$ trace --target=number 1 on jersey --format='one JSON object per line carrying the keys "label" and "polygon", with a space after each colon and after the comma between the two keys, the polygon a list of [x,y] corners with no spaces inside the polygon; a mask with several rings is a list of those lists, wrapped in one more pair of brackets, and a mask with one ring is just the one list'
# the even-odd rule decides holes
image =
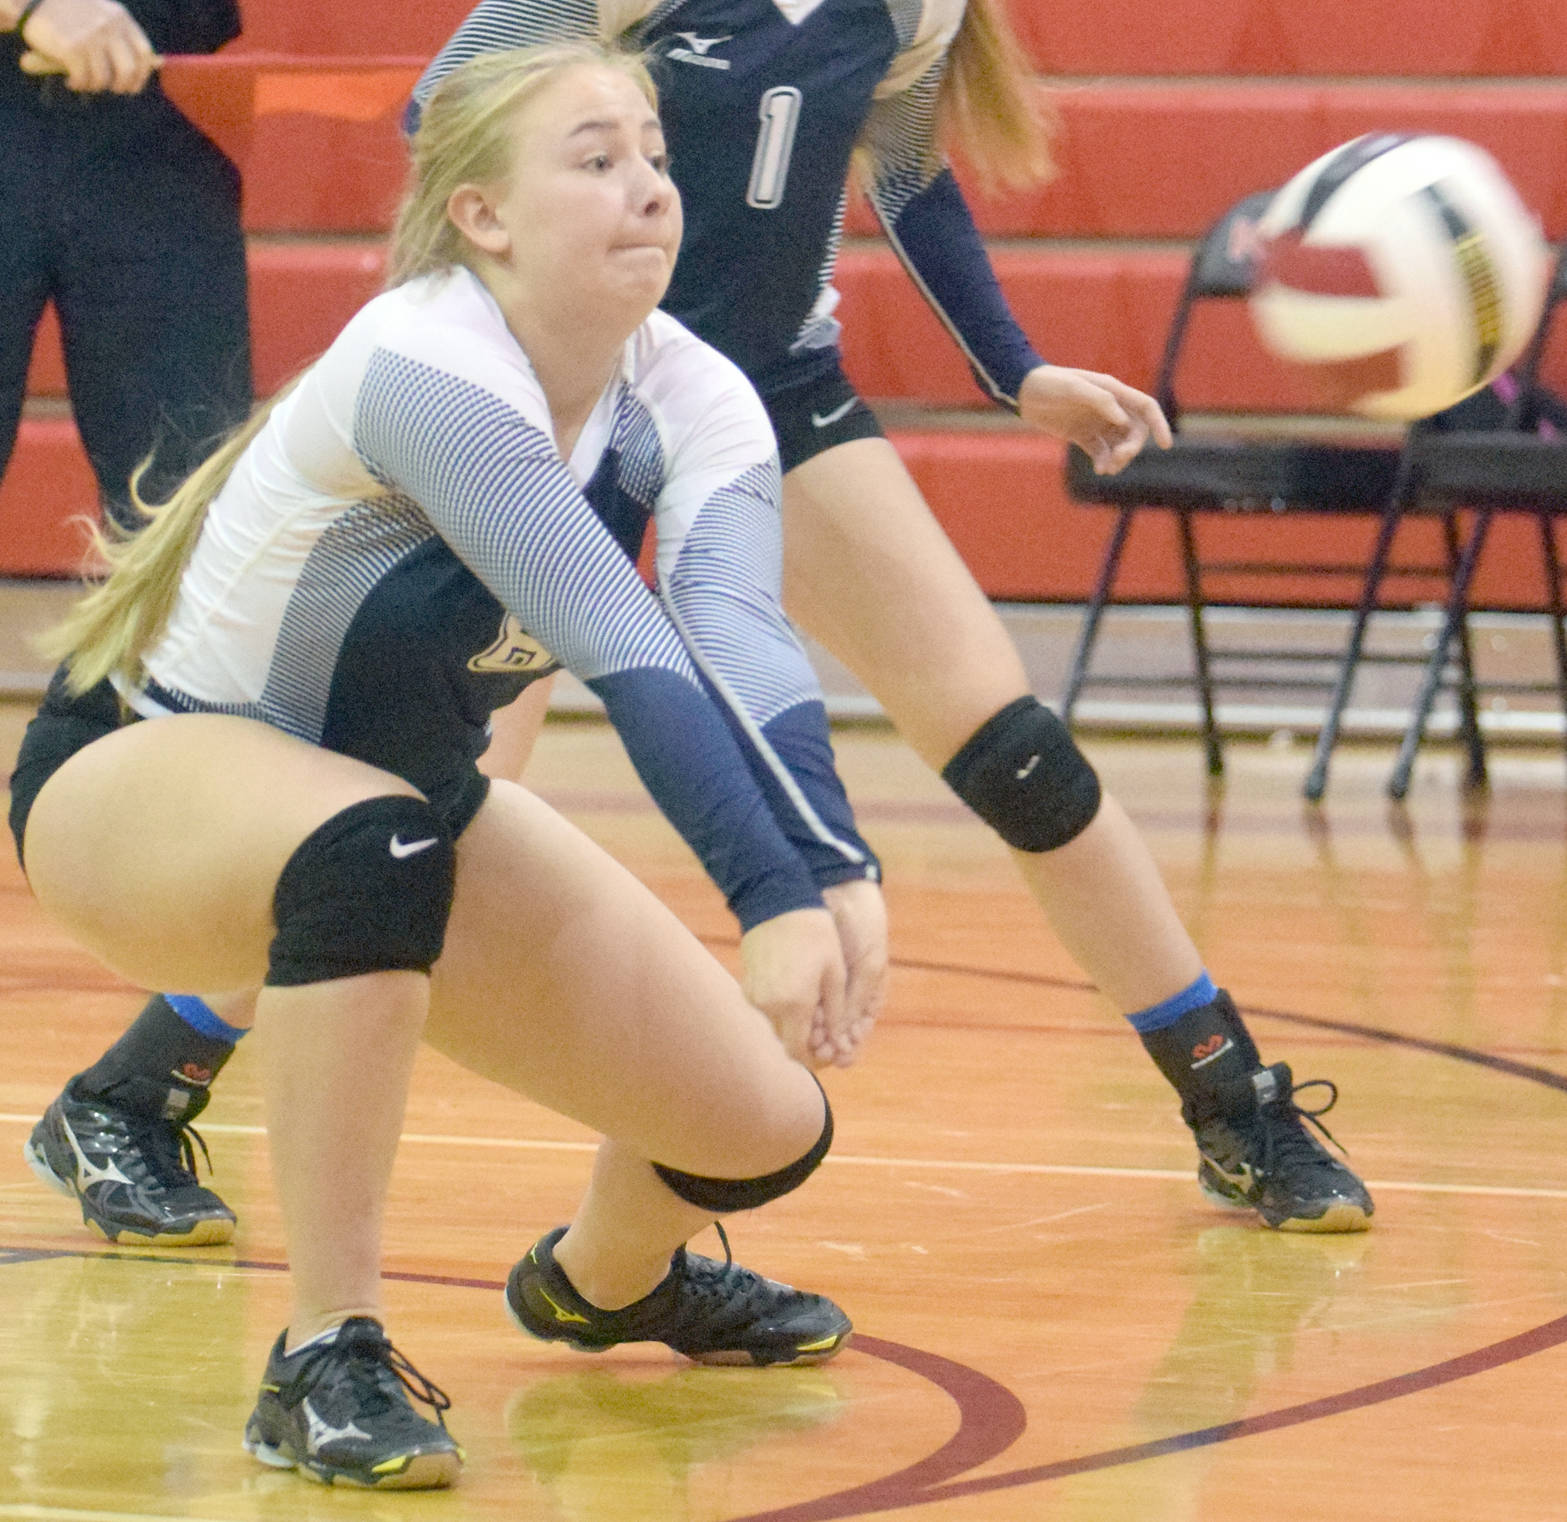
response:
{"label": "number 1 on jersey", "polygon": [[782,202],[802,101],[801,90],[792,86],[777,86],[766,91],[761,98],[759,108],[760,126],[746,198],[747,204],[758,209],[774,209]]}

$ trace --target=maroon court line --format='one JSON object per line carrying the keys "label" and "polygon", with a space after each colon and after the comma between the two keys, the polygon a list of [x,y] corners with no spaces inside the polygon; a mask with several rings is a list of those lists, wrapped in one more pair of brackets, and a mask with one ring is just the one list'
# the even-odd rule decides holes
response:
{"label": "maroon court line", "polygon": [[1567,1342],[1567,1315],[1520,1334],[1421,1369],[1327,1397],[1238,1420],[1142,1443],[975,1479],[911,1489],[900,1483],[903,1474],[789,1507],[747,1514],[730,1522],[822,1522],[886,1512],[1046,1482],[1135,1463],[1283,1429],[1377,1405],[1492,1370]]}

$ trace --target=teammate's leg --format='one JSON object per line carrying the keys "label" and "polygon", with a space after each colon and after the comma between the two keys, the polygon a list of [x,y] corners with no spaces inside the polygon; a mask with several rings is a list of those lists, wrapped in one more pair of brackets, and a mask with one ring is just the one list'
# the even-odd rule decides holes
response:
{"label": "teammate's leg", "polygon": [[[786,604],[792,617],[864,682],[917,752],[1012,846],[1025,880],[1069,952],[1130,1021],[1178,1094],[1203,1156],[1199,1175],[1207,1193],[1256,1207],[1271,1226],[1338,1230],[1366,1225],[1372,1207],[1362,1185],[1309,1135],[1292,1103],[1288,1069],[1264,1067],[1231,1000],[1213,986],[1137,831],[1055,717],[1033,700],[1020,659],[1004,628],[885,439],[863,438],[834,447],[796,466],[785,477]],[[907,640],[907,609],[918,608],[932,638]]]}

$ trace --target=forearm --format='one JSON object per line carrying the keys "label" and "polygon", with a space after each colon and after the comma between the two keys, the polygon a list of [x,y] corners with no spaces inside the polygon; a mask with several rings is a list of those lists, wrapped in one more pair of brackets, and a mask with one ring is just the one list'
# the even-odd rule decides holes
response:
{"label": "forearm", "polygon": [[893,217],[879,200],[875,203],[893,247],[935,311],[963,351],[981,386],[993,399],[1015,410],[1024,377],[1043,362],[1012,314],[961,192],[949,170],[943,170],[926,188],[903,203]]}
{"label": "forearm", "polygon": [[716,706],[696,686],[668,672],[641,669],[593,679],[586,683],[602,700],[635,769],[662,812],[694,852],[745,930],[794,909],[820,906],[821,894],[803,859],[779,827]]}

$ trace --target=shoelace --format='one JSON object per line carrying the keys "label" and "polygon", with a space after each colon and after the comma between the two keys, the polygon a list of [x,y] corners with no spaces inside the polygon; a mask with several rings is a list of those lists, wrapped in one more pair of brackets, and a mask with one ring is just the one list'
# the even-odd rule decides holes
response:
{"label": "shoelace", "polygon": [[446,1392],[416,1369],[383,1335],[375,1338],[357,1337],[345,1343],[334,1341],[307,1350],[295,1378],[306,1379],[321,1362],[343,1355],[367,1366],[384,1409],[391,1404],[391,1396],[383,1383],[387,1374],[393,1376],[413,1398],[435,1410],[437,1421],[444,1430],[444,1413],[453,1404]]}
{"label": "shoelace", "polygon": [[198,1146],[208,1172],[212,1171],[210,1154],[200,1133],[188,1123],[175,1123],[158,1118],[126,1116],[119,1121],[133,1146],[129,1155],[141,1160],[140,1165],[132,1164],[131,1173],[138,1183],[150,1182],[165,1190],[197,1184],[196,1151]]}
{"label": "shoelace", "polygon": [[[1347,1150],[1340,1144],[1320,1118],[1335,1106],[1340,1093],[1332,1080],[1316,1079],[1292,1085],[1289,1095],[1278,1103],[1278,1107],[1287,1118],[1308,1122],[1341,1153],[1347,1155]],[[1302,1161],[1319,1161],[1317,1145],[1303,1126],[1272,1126],[1264,1125],[1263,1159],[1264,1171],[1273,1172],[1275,1163],[1288,1154],[1296,1154]],[[1304,1090],[1321,1088],[1328,1091],[1327,1101],[1315,1109],[1304,1108],[1296,1099]]]}
{"label": "shoelace", "polygon": [[761,1276],[734,1263],[730,1242],[722,1224],[715,1221],[714,1225],[724,1249],[725,1257],[722,1265],[697,1255],[696,1262],[689,1254],[682,1258],[682,1271],[685,1284],[702,1299],[721,1301],[733,1307],[745,1306],[764,1282]]}

